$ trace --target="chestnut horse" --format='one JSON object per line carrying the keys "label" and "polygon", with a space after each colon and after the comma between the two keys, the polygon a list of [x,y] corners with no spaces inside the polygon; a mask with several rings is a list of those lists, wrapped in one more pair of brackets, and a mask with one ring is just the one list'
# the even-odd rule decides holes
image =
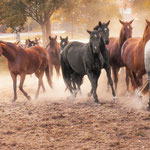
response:
{"label": "chestnut horse", "polygon": [[57,36],[54,37],[56,38],[51,38],[53,37],[49,36],[50,43],[49,41],[49,43],[46,47],[46,51],[47,49],[50,58],[49,63],[50,61],[50,67],[51,75],[53,75],[53,68],[54,66],[58,77],[60,74],[60,47],[58,42],[57,41]]}
{"label": "chestnut horse", "polygon": [[31,99],[29,95],[24,91],[23,86],[26,75],[29,74],[35,73],[36,77],[39,79],[38,88],[36,94],[36,98],[37,98],[39,94],[40,86],[44,87],[43,88],[43,90],[45,90],[42,79],[43,77],[44,72],[46,73],[47,79],[50,86],[51,87],[52,87],[52,83],[49,72],[49,58],[48,54],[46,50],[38,46],[33,47],[28,49],[24,49],[20,47],[18,47],[14,44],[13,43],[0,41],[0,56],[1,54],[3,55],[7,58],[8,62],[8,67],[13,81],[13,85],[14,95],[13,101],[15,101],[17,98],[16,86],[17,82],[17,75],[20,75],[20,83],[19,88],[24,95],[29,101]]}
{"label": "chestnut horse", "polygon": [[146,73],[145,69],[144,60],[144,51],[145,45],[150,38],[150,22],[146,20],[147,25],[146,25],[143,36],[142,38],[131,38],[129,39],[123,44],[122,49],[122,54],[121,54],[123,62],[125,65],[129,76],[130,76],[132,84],[134,85],[134,89],[136,89],[136,93],[137,95],[137,88],[141,86],[142,84],[142,76]]}
{"label": "chestnut horse", "polygon": [[[124,22],[120,20],[119,20],[122,25],[122,28],[121,29],[119,38],[111,37],[110,40],[109,45],[107,46],[110,56],[110,63],[112,67],[113,76],[114,78],[115,88],[117,91],[118,75],[119,69],[124,66],[121,56],[121,49],[123,44],[127,39],[132,37],[132,29],[131,25],[133,21],[133,20],[129,22]],[[126,81],[128,80],[128,76],[126,76]]]}

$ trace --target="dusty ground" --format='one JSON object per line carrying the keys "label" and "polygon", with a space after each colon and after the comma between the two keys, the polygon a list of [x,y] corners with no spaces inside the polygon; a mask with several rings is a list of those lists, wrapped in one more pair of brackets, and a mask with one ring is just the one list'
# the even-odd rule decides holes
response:
{"label": "dusty ground", "polygon": [[125,84],[119,84],[118,97],[118,101],[114,104],[112,100],[111,92],[106,92],[106,79],[103,79],[104,73],[100,79],[99,86],[97,91],[101,104],[95,104],[92,98],[87,97],[87,93],[90,89],[90,85],[86,78],[82,87],[83,96],[78,96],[73,103],[69,98],[69,92],[64,92],[65,87],[62,78],[53,77],[54,86],[53,90],[48,87],[46,81],[44,82],[48,91],[44,94],[42,93],[38,99],[34,100],[34,97],[37,86],[37,81],[34,76],[29,76],[25,82],[24,88],[33,98],[31,101],[27,101],[22,94],[18,90],[18,98],[15,103],[11,103],[11,99],[13,95],[12,88],[12,82],[10,77],[7,73],[0,76],[0,150],[116,150],[120,149],[129,150],[146,150],[150,149],[150,113],[145,111],[146,103],[146,97],[142,102],[138,102],[133,95],[129,99],[125,96]]}

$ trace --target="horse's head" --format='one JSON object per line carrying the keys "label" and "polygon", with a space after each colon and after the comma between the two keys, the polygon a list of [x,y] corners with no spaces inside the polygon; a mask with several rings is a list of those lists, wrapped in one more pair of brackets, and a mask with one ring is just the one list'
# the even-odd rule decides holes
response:
{"label": "horse's head", "polygon": [[54,38],[50,36],[49,35],[49,40],[50,40],[49,44],[50,48],[50,51],[56,54],[59,53],[59,46],[57,45],[59,45],[57,41],[57,36],[54,37],[56,38]]}
{"label": "horse's head", "polygon": [[40,41],[40,38],[35,38],[34,43],[36,44],[34,45],[39,45]]}
{"label": "horse's head", "polygon": [[60,35],[60,43],[61,49],[65,49],[63,48],[69,43],[68,38],[68,36],[65,37],[67,38],[62,38]]}
{"label": "horse's head", "polygon": [[122,25],[121,33],[122,35],[123,36],[127,39],[132,37],[132,26],[131,25],[134,20],[132,20],[129,22],[124,22],[120,20],[119,20]]}
{"label": "horse's head", "polygon": [[25,44],[27,49],[28,48],[34,46],[35,46],[35,42],[30,40],[31,39],[26,39]]}
{"label": "horse's head", "polygon": [[[97,30],[98,30],[105,44],[109,44],[109,30],[108,26],[110,22],[109,20],[107,23],[103,23],[99,22]],[[94,29],[95,29],[95,28],[94,27]]]}
{"label": "horse's head", "polygon": [[99,51],[100,40],[100,36],[99,31],[96,30],[92,31],[87,30],[87,31],[90,35],[90,44],[92,47],[93,53],[99,53],[100,49]]}

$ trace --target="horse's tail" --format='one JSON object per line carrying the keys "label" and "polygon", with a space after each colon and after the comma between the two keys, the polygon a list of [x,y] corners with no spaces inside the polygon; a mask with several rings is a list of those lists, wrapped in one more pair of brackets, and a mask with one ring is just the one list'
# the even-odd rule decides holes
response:
{"label": "horse's tail", "polygon": [[66,83],[67,79],[67,75],[68,67],[67,69],[66,65],[62,56],[60,56],[60,62],[62,73],[62,74],[66,87],[65,92],[68,88],[68,87]]}
{"label": "horse's tail", "polygon": [[50,87],[53,88],[52,79],[51,78],[51,74],[49,68],[49,64],[48,64],[45,70],[45,72],[47,79],[48,82]]}

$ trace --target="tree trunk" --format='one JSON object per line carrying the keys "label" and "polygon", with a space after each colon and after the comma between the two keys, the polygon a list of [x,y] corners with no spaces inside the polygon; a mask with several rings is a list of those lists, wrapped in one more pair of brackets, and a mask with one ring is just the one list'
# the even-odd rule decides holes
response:
{"label": "tree trunk", "polygon": [[49,41],[49,36],[51,36],[51,25],[50,20],[49,18],[45,24],[46,32],[46,38],[48,44]]}
{"label": "tree trunk", "polygon": [[46,38],[46,29],[44,24],[39,25],[41,26],[42,34],[43,46],[44,47],[45,47],[47,43]]}

